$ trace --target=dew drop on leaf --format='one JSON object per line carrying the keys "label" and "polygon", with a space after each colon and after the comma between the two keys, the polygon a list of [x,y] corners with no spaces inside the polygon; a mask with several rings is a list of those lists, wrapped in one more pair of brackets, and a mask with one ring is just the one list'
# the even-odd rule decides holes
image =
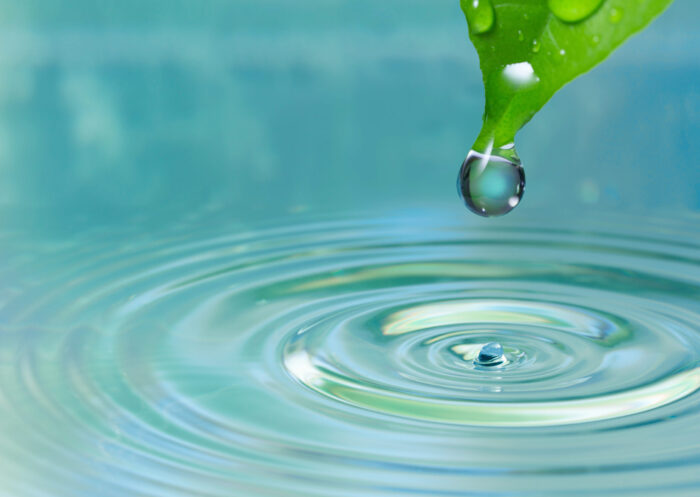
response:
{"label": "dew drop on leaf", "polygon": [[471,30],[473,33],[480,34],[488,32],[492,27],[494,23],[494,19],[495,15],[493,6],[489,0],[460,0],[462,9],[464,12]]}
{"label": "dew drop on leaf", "polygon": [[548,0],[548,5],[553,14],[562,21],[571,23],[576,22],[580,22],[595,12],[604,0]]}
{"label": "dew drop on leaf", "polygon": [[622,10],[613,7],[610,11],[609,18],[611,22],[616,24],[620,22],[623,16]]}

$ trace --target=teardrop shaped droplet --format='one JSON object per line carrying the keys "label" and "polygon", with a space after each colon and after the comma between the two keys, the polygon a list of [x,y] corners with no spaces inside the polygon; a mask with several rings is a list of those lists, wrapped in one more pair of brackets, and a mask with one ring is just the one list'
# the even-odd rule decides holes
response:
{"label": "teardrop shaped droplet", "polygon": [[498,342],[491,342],[484,345],[480,350],[478,355],[474,360],[474,364],[478,366],[494,366],[503,364],[506,360],[503,348]]}
{"label": "teardrop shaped droplet", "polygon": [[505,215],[518,205],[523,195],[525,186],[525,175],[520,161],[515,153],[515,149],[511,147],[498,149],[498,154],[491,153],[485,154],[474,151],[470,151],[460,169],[458,180],[458,190],[466,206],[475,213],[481,216],[487,217]]}
{"label": "teardrop shaped droplet", "polygon": [[595,12],[603,2],[603,0],[548,0],[548,5],[550,10],[556,17],[565,22],[580,22]]}
{"label": "teardrop shaped droplet", "polygon": [[487,32],[493,27],[495,15],[494,10],[490,0],[460,0],[461,7],[466,17],[469,26],[472,32],[478,34],[482,34]]}

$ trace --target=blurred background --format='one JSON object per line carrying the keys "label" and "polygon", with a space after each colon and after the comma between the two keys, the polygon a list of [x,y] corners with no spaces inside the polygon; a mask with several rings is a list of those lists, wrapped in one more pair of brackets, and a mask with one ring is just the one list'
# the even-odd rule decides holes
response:
{"label": "blurred background", "polygon": [[[483,96],[477,57],[467,38],[467,28],[457,0],[146,0],[97,1],[1,0],[0,14],[0,229],[50,234],[57,230],[130,223],[157,225],[215,215],[242,221],[313,212],[372,212],[376,209],[410,209],[437,204],[463,210],[454,190],[457,170],[480,127]],[[647,30],[633,38],[603,64],[563,89],[518,136],[517,147],[529,177],[526,198],[518,210],[579,205],[581,210],[700,209],[700,32],[697,28],[700,4],[693,0],[679,0]]]}
{"label": "blurred background", "polygon": [[[466,211],[454,188],[458,171],[480,128],[484,98],[478,62],[457,0],[0,0],[0,497],[97,497],[200,495],[364,495],[439,495],[497,495],[575,495],[698,496],[698,394],[623,425],[609,418],[593,429],[520,432],[514,436],[445,424],[402,423],[342,410],[347,405],[311,391],[283,360],[295,337],[318,327],[318,357],[383,383],[435,393],[443,399],[468,376],[453,376],[451,343],[408,333],[390,342],[377,323],[404,314],[429,333],[433,322],[461,330],[462,322],[432,321],[429,303],[468,298],[499,316],[486,336],[531,353],[532,385],[522,393],[549,399],[565,388],[577,388],[567,399],[604,391],[617,392],[698,367],[699,246],[700,199],[700,1],[676,0],[668,11],[599,66],[561,90],[520,133],[515,142],[529,182],[518,210],[502,219],[482,219]],[[640,323],[636,341],[607,342],[613,323]],[[412,367],[423,358],[435,370],[439,389],[427,390],[424,370]],[[483,379],[464,390],[501,392]],[[511,298],[532,308],[513,314]],[[591,342],[601,334],[605,347]]]}

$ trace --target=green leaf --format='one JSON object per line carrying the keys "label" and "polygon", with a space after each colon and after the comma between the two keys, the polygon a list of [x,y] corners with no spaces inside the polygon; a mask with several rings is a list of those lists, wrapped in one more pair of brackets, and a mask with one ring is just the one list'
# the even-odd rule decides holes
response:
{"label": "green leaf", "polygon": [[485,150],[491,146],[500,147],[513,142],[515,135],[554,94],[559,88],[602,61],[630,36],[644,28],[670,4],[673,0],[461,0],[461,6],[468,21],[470,38],[478,52],[485,90],[486,105],[482,130],[473,148],[477,150]]}

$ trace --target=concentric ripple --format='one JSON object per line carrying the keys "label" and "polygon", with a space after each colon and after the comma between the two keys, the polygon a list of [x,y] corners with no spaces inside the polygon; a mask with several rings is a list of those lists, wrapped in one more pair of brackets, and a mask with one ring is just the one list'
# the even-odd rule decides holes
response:
{"label": "concentric ripple", "polygon": [[106,240],[95,235],[57,244],[44,241],[7,249],[0,267],[4,283],[0,299],[0,495],[14,496],[365,496],[416,495],[437,496],[696,495],[700,488],[700,218],[648,220],[606,216],[604,222],[542,216],[529,224],[515,218],[505,223],[450,217],[442,212],[366,220],[317,220],[246,230],[221,228]]}
{"label": "concentric ripple", "polygon": [[[372,309],[368,316],[351,307],[351,316],[341,314],[304,328],[291,339],[285,350],[284,364],[292,375],[305,385],[324,395],[356,406],[402,416],[441,422],[497,426],[541,426],[587,422],[639,413],[668,404],[695,392],[700,386],[700,369],[695,368],[696,357],[686,349],[693,332],[689,327],[685,336],[667,333],[666,329],[598,310],[579,308],[570,303],[554,304],[554,300],[563,296],[538,293],[532,300],[468,297],[469,292],[464,288],[465,296],[457,301],[453,292],[428,305],[429,294],[419,297],[421,301],[396,310]],[[506,343],[506,362],[492,372],[473,363],[480,350],[491,342]],[[617,305],[634,313],[639,311],[632,302],[617,301]],[[657,364],[660,350],[669,356],[662,364]],[[571,300],[584,299],[574,293]]]}

